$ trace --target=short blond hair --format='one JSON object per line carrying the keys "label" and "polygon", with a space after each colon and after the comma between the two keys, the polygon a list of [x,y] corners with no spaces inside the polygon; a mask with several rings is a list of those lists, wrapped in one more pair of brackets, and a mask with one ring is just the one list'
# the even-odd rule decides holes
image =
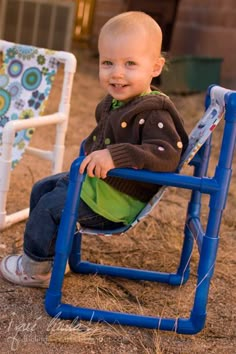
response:
{"label": "short blond hair", "polygon": [[161,52],[162,40],[162,31],[160,27],[156,21],[152,17],[145,13],[140,11],[128,11],[130,12],[125,12],[115,16],[108,20],[103,26],[100,31],[98,42],[98,46],[99,48],[99,43],[102,37],[107,34],[111,34],[115,36],[118,36],[122,34],[140,29],[144,31],[149,39],[152,41],[152,46],[158,56]]}

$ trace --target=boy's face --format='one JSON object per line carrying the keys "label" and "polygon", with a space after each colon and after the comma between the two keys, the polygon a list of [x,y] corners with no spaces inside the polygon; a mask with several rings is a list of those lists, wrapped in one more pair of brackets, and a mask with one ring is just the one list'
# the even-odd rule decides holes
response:
{"label": "boy's face", "polygon": [[160,74],[164,63],[164,59],[159,57],[157,58],[154,54],[153,46],[155,45],[144,33],[139,31],[138,33],[134,31],[133,33],[117,35],[117,36],[107,33],[102,35],[99,41],[99,78],[102,87],[114,98],[121,101],[127,101],[143,93],[147,93],[151,92],[150,85],[152,78]]}

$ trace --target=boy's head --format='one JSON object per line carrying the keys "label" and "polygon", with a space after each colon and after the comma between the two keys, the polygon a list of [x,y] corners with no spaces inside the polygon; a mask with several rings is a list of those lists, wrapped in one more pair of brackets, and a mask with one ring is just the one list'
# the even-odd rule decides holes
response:
{"label": "boy's head", "polygon": [[121,101],[127,101],[141,94],[151,92],[150,86],[152,78],[160,75],[165,61],[161,55],[162,33],[158,24],[148,15],[142,12],[134,12],[123,13],[112,18],[102,27],[99,37],[98,43],[99,57],[99,74],[101,85],[115,98]]}

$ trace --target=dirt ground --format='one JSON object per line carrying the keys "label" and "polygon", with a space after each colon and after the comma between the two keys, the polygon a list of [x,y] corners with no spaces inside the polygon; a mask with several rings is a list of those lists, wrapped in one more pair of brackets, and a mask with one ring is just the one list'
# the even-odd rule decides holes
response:
{"label": "dirt ground", "polygon": [[[73,326],[70,321],[57,321],[48,316],[44,309],[45,290],[39,289],[22,288],[0,280],[0,323],[1,353],[37,353],[124,354],[151,354],[168,353],[172,354],[207,353],[215,353],[232,354],[236,352],[236,332],[235,328],[236,300],[235,278],[236,270],[235,254],[236,248],[235,220],[236,200],[236,161],[234,161],[234,173],[229,192],[229,196],[220,232],[221,238],[215,271],[210,290],[206,326],[199,334],[191,336],[167,332],[84,322]],[[164,197],[152,214],[131,231],[121,238],[88,237],[83,241],[84,259],[110,264],[110,263],[170,272],[176,269],[182,244],[182,232],[188,193],[173,188],[168,190]],[[63,292],[63,300],[74,304],[140,313],[159,316],[187,317],[191,311],[196,283],[197,262],[198,254],[194,248],[191,266],[190,280],[184,286],[177,288],[162,284],[155,284],[147,282],[138,282],[116,278],[93,276],[81,276],[71,273],[65,277]],[[76,52],[78,63],[78,70],[75,76],[71,106],[71,114],[66,141],[66,149],[63,169],[68,169],[73,159],[77,156],[80,142],[85,137],[95,124],[94,117],[95,106],[104,94],[100,88],[97,77],[97,59],[86,51]],[[36,160],[26,154],[21,163],[13,172],[8,200],[8,212],[28,206],[29,194],[33,182],[50,173],[48,163]],[[188,132],[203,112],[204,93],[184,96],[171,96],[184,118]],[[25,222],[21,222],[1,232],[0,249],[0,258],[10,253],[22,251],[22,238]],[[43,128],[36,131],[32,140],[32,145],[51,146],[54,130],[50,128]],[[59,75],[49,101],[48,112],[54,112],[61,85],[61,75]],[[215,132],[213,155],[214,161],[221,131],[220,125]],[[203,214],[207,215],[207,200],[203,199]]]}

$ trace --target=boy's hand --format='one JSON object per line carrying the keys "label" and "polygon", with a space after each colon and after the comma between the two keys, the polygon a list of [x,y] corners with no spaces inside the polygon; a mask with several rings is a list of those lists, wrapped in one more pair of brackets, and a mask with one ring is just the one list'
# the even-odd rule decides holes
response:
{"label": "boy's hand", "polygon": [[98,150],[93,152],[87,156],[85,158],[82,163],[81,163],[79,172],[82,174],[87,168],[87,175],[91,177],[95,177],[103,179],[107,177],[107,172],[111,169],[115,168],[115,166],[110,153],[108,149],[104,149],[102,150]]}

